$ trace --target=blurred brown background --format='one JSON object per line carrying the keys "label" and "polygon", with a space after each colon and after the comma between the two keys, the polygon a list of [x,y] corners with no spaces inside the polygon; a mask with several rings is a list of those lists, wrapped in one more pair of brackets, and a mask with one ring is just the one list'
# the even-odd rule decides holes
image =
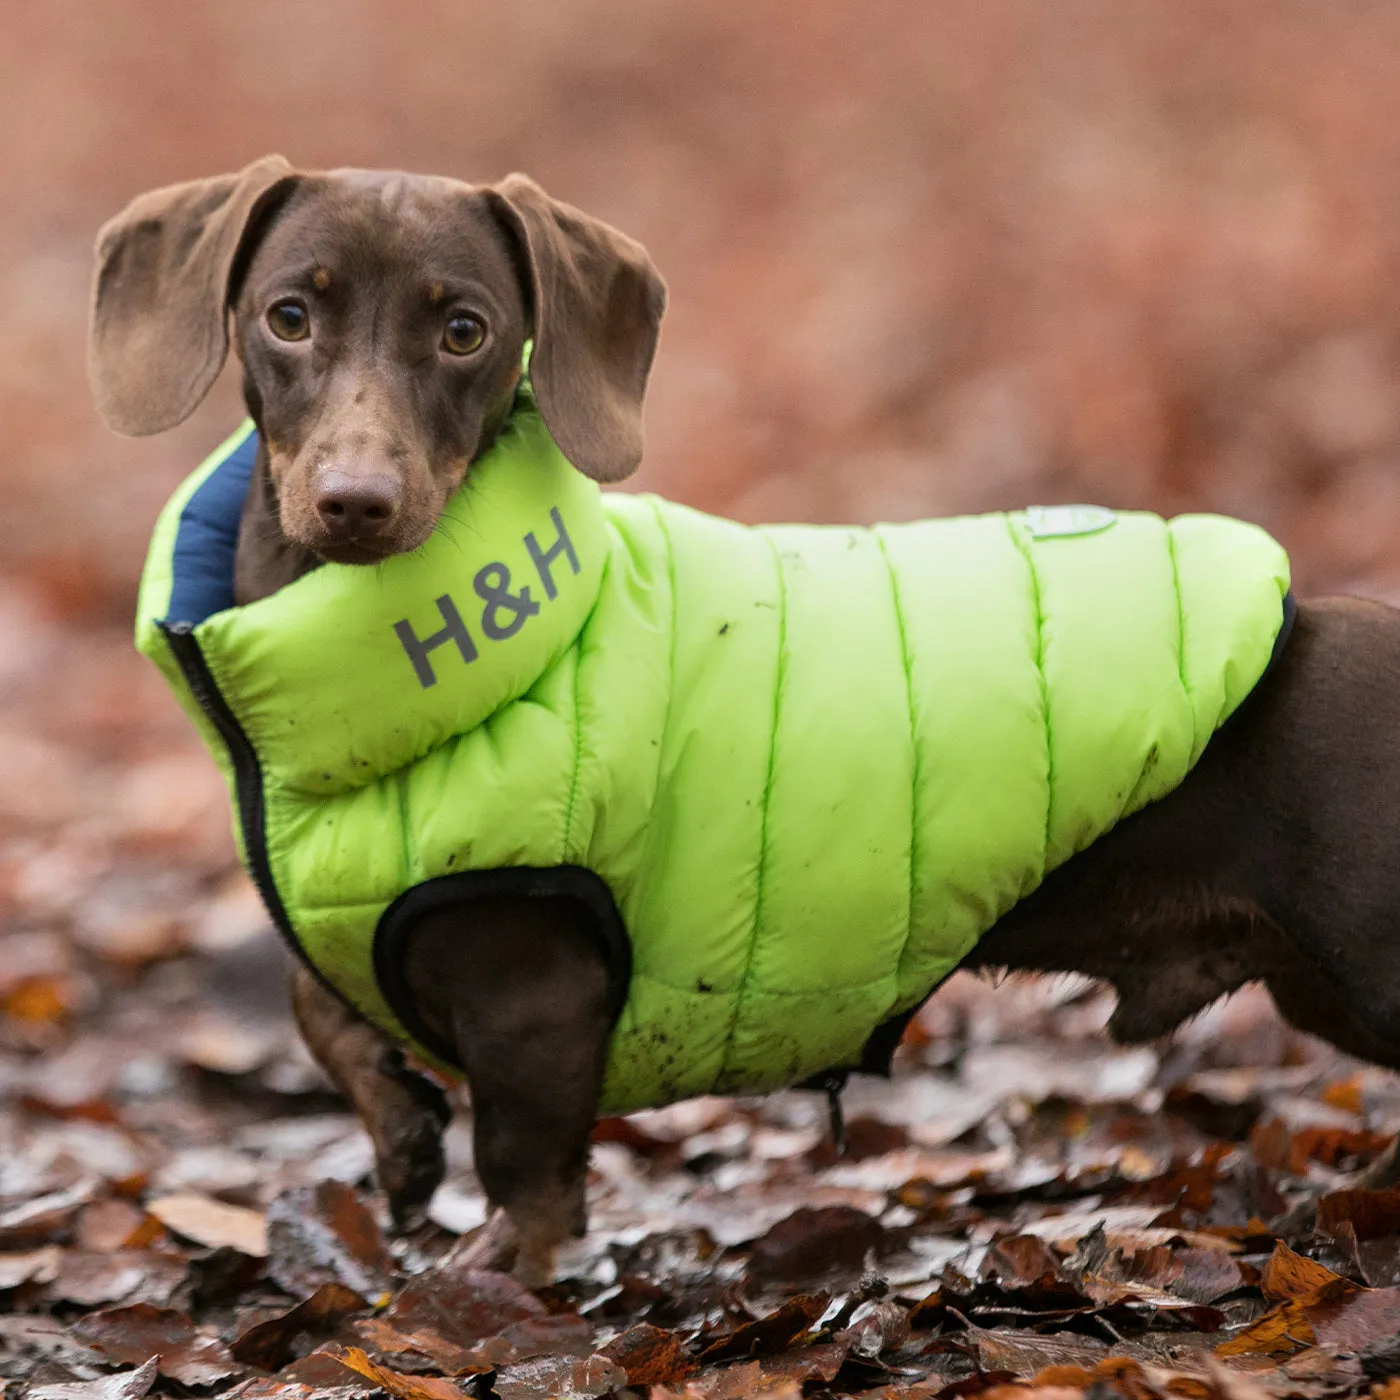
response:
{"label": "blurred brown background", "polygon": [[189,423],[162,438],[124,442],[105,431],[91,409],[82,366],[90,246],[98,224],[143,188],[234,168],[273,149],[304,165],[385,164],[491,180],[516,167],[647,242],[673,293],[648,415],[649,455],[636,484],[748,519],[873,520],[1067,500],[1239,513],[1272,528],[1293,552],[1299,584],[1400,596],[1400,12],[1392,0],[873,0],[857,5],[829,0],[572,0],[556,5],[473,0],[118,0],[4,6],[0,27],[0,927],[11,934],[0,971],[0,1011],[63,1018],[96,995],[82,956],[140,964],[188,947],[220,946],[263,923],[233,868],[224,800],[211,763],[127,638],[140,556],[158,505],[241,413],[232,373]]}
{"label": "blurred brown background", "polygon": [[231,168],[274,148],[302,165],[391,165],[488,180],[516,167],[645,241],[672,285],[672,305],[649,411],[650,454],[638,484],[749,519],[873,520],[1064,499],[1245,514],[1278,532],[1294,553],[1302,585],[1400,590],[1400,66],[1400,9],[1387,0],[941,0],[937,4],[779,0],[763,5],[646,0],[576,0],[550,5],[370,0],[124,0],[104,5],[8,5],[0,29],[0,422],[0,568],[30,575],[51,601],[84,616],[125,615],[146,532],[160,501],[238,414],[232,377],[191,424],[161,440],[123,443],[105,432],[90,409],[81,366],[89,247],[98,223],[142,188]]}

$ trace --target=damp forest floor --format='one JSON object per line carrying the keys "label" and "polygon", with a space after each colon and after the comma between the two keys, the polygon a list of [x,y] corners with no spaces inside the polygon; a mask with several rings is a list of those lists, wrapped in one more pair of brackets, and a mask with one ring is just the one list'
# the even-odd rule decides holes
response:
{"label": "damp forest floor", "polygon": [[845,1096],[848,1146],[836,1153],[823,1096],[795,1091],[756,1101],[702,1100],[598,1125],[590,1178],[591,1232],[567,1251],[558,1284],[537,1293],[455,1262],[486,1210],[471,1170],[470,1106],[461,1104],[449,1136],[450,1171],[427,1224],[408,1238],[389,1234],[365,1136],[297,1044],[286,1012],[285,957],[233,860],[221,790],[210,765],[120,629],[71,635],[20,590],[0,585],[0,1378],[6,1398],[136,1400],[145,1394],[266,1400],[644,1395],[710,1399],[836,1395],[1130,1400],[1363,1396],[1400,1400],[1400,1192],[1350,1186],[1400,1127],[1400,1078],[1349,1060],[1281,1025],[1262,992],[1248,988],[1159,1046],[1115,1048],[1102,1032],[1112,998],[1070,979],[951,980],[913,1026],[890,1082],[855,1082]]}

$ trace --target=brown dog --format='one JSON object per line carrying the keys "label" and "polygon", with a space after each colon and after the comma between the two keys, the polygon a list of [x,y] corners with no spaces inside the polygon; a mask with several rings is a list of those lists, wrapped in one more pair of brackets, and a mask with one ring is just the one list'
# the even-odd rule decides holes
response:
{"label": "brown dog", "polygon": [[[299,173],[274,156],[233,175],[145,194],[100,233],[89,364],[99,409],[119,432],[153,433],[177,424],[195,408],[226,359],[231,314],[249,410],[260,430],[260,452],[240,531],[235,573],[239,603],[262,598],[325,560],[358,565],[418,546],[511,409],[525,340],[532,337],[531,379],[545,423],[571,463],[600,481],[623,479],[640,461],[642,403],[665,302],[664,286],[640,246],[514,175],[496,186],[374,172]],[[1174,794],[1130,818],[1056,872],[985,935],[963,965],[1085,973],[1112,983],[1120,1000],[1110,1028],[1121,1041],[1155,1038],[1248,980],[1264,980],[1290,1022],[1366,1059],[1400,1069],[1400,876],[1390,874],[1399,848],[1400,613],[1375,603],[1325,599],[1299,606],[1292,637],[1267,675]],[[408,941],[403,972],[425,1028],[456,1052],[474,1099],[477,1170],[497,1211],[480,1255],[513,1249],[519,1277],[535,1285],[551,1278],[556,1245],[584,1228],[586,1162],[611,1027],[608,973],[581,904],[506,895],[425,915]],[[295,978],[294,1007],[308,1046],[364,1119],[396,1219],[411,1220],[441,1179],[442,1097],[361,1021],[304,971]],[[904,1020],[872,1037],[865,1068],[885,1070]]]}

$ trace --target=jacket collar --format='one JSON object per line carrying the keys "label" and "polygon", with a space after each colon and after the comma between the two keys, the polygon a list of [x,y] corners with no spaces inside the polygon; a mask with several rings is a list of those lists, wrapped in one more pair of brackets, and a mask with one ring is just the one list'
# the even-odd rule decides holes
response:
{"label": "jacket collar", "polygon": [[475,464],[424,547],[373,566],[324,565],[267,598],[240,608],[232,606],[233,549],[257,443],[250,424],[228,441],[176,492],[157,525],[142,582],[137,645],[157,662],[189,708],[188,684],[170,657],[169,630],[193,634],[221,694],[254,745],[265,772],[284,788],[325,796],[350,791],[404,767],[451,738],[476,728],[504,705],[526,693],[577,637],[598,596],[609,541],[598,488],[570,465],[552,441],[529,396],[524,394],[498,440]]}

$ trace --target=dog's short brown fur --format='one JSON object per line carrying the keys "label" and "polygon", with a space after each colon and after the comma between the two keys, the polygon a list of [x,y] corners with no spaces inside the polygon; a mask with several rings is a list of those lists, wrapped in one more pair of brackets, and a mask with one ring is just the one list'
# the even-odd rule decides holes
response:
{"label": "dog's short brown fur", "polygon": [[[600,481],[625,478],[640,461],[642,402],[664,307],[664,286],[639,245],[513,175],[495,187],[375,172],[299,173],[273,156],[235,175],[148,193],[99,235],[90,361],[98,407],[118,431],[148,434],[175,425],[194,409],[226,359],[229,318],[262,446],[240,536],[235,578],[240,603],[265,596],[325,559],[360,564],[417,546],[510,410],[525,339],[533,338],[532,381],[545,422],[571,462]],[[1121,1040],[1153,1039],[1248,980],[1264,980],[1287,1019],[1356,1055],[1400,1069],[1400,753],[1400,613],[1376,603],[1326,599],[1299,606],[1294,634],[1271,671],[1174,794],[1132,817],[1058,871],[986,934],[963,965],[1087,973],[1113,984],[1120,1000],[1111,1028]],[[573,903],[501,899],[426,917],[408,945],[406,975],[428,1028],[456,1048],[474,1099],[477,1168],[497,1212],[478,1257],[514,1251],[518,1275],[535,1285],[552,1277],[556,1245],[585,1226],[584,1177],[609,1032],[606,974],[583,913]],[[297,974],[293,1003],[308,1046],[365,1120],[395,1217],[411,1221],[442,1177],[443,1099],[308,973]]]}

